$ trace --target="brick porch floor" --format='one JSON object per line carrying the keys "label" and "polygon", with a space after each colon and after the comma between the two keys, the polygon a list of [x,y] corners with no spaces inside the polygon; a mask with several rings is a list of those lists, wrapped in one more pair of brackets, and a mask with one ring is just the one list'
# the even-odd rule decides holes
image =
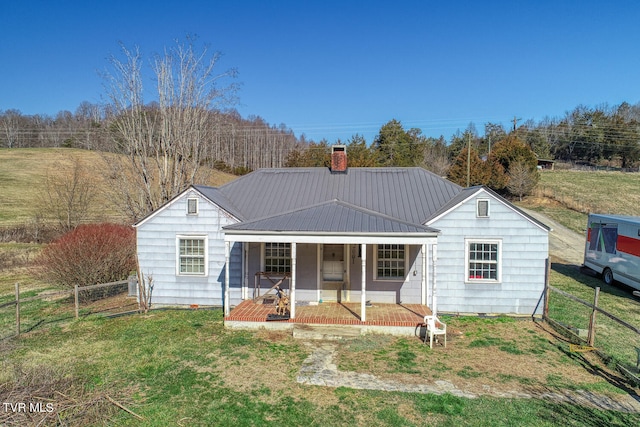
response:
{"label": "brick porch floor", "polygon": [[[296,305],[296,319],[276,321],[280,323],[284,322],[293,323],[335,325],[353,325],[415,327],[423,322],[424,316],[432,313],[428,306],[417,304],[385,304],[373,303],[371,307],[366,307],[366,322],[361,322],[361,303],[346,303],[324,302],[317,305]],[[230,315],[225,317],[225,321],[242,322],[267,322],[267,316],[275,313],[275,306],[271,304],[256,303],[251,300],[246,300],[230,310]]]}

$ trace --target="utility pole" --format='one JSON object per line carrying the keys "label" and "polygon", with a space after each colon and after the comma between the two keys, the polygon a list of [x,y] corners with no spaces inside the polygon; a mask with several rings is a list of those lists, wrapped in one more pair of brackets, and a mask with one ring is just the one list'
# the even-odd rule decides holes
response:
{"label": "utility pole", "polygon": [[515,115],[512,121],[513,121],[513,131],[517,130],[516,129],[516,126],[517,122],[521,120],[521,118],[516,118],[516,117]]}
{"label": "utility pole", "polygon": [[470,185],[470,162],[471,156],[470,152],[471,146],[470,147],[471,141],[471,135],[469,132],[468,136],[468,140],[467,149],[468,153],[467,158],[467,180],[466,187],[468,188]]}

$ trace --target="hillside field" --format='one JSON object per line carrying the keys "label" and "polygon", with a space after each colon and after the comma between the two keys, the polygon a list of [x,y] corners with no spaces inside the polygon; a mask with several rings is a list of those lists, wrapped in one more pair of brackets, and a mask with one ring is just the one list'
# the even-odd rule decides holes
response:
{"label": "hillside field", "polygon": [[563,225],[581,234],[585,231],[588,213],[605,213],[638,216],[640,212],[640,173],[633,173],[598,171],[586,171],[559,170],[555,171],[544,171],[541,175],[541,179],[533,195],[522,202],[523,206],[537,210],[559,222]]}
{"label": "hillside field", "polygon": [[[92,178],[96,185],[95,191],[97,195],[95,202],[93,219],[106,221],[113,220],[120,220],[121,216],[114,207],[109,196],[109,186],[104,178],[108,170],[105,161],[105,155],[99,152],[76,149],[62,148],[9,149],[3,148],[0,152],[0,227],[23,224],[32,220],[35,214],[35,202],[43,197],[47,176],[58,177],[71,173],[75,158],[85,168],[91,172]],[[235,178],[235,176],[218,171],[212,171],[208,181],[200,184],[216,186],[221,185]]]}

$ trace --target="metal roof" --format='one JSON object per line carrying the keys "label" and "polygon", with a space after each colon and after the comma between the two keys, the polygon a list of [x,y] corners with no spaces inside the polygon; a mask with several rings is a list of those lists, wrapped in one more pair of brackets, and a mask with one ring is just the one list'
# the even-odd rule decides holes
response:
{"label": "metal roof", "polygon": [[413,224],[337,200],[332,200],[326,202],[277,215],[223,227],[227,230],[289,232],[294,231],[301,232],[354,233],[365,234],[388,233],[437,233],[438,230],[417,224]]}
{"label": "metal roof", "polygon": [[462,187],[421,168],[349,168],[346,173],[333,173],[327,168],[281,168],[277,169],[261,169],[239,178],[218,188],[219,192],[206,190],[212,187],[196,187],[208,197],[210,193],[222,207],[243,220],[248,221],[274,216],[323,203],[329,201],[338,200],[352,206],[361,208],[405,222],[417,225],[422,224],[455,196],[462,191]]}

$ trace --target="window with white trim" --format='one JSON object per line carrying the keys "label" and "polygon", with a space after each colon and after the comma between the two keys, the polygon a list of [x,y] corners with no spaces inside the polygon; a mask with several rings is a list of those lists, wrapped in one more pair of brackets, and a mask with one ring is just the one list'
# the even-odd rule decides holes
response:
{"label": "window with white trim", "polygon": [[501,282],[501,240],[466,240],[466,264],[467,268],[465,282]]}
{"label": "window with white trim", "polygon": [[188,198],[187,201],[187,214],[190,215],[197,215],[198,213],[198,199],[196,198]]}
{"label": "window with white trim", "polygon": [[266,242],[264,245],[264,272],[271,273],[282,274],[291,272],[291,243],[274,243]]}
{"label": "window with white trim", "polygon": [[178,236],[177,241],[177,253],[178,251],[177,267],[178,275],[207,275],[207,241],[206,237],[183,236]]}
{"label": "window with white trim", "polygon": [[376,269],[376,280],[393,280],[404,279],[407,268],[407,262],[406,249],[405,245],[393,244],[381,244],[376,246],[376,257],[375,261]]}
{"label": "window with white trim", "polygon": [[489,200],[487,199],[479,199],[476,201],[477,205],[477,217],[482,218],[483,218],[489,217]]}

